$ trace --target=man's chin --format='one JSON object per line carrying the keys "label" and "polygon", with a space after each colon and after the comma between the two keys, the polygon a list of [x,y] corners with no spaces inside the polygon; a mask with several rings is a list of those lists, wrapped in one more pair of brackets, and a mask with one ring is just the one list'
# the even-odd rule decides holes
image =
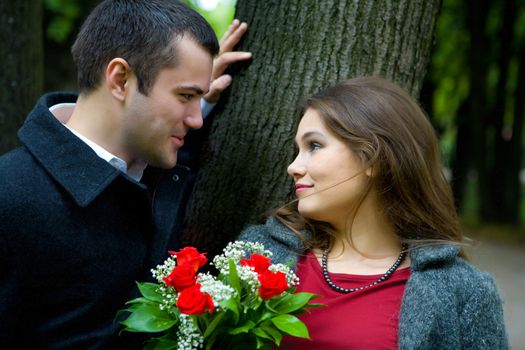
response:
{"label": "man's chin", "polygon": [[176,154],[168,159],[167,158],[155,160],[150,162],[148,162],[148,165],[162,169],[171,169],[175,167],[177,163],[178,158]]}

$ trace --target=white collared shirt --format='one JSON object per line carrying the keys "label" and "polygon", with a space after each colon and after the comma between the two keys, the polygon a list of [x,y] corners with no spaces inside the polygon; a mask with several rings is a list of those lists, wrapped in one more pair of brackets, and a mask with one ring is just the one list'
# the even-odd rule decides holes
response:
{"label": "white collared shirt", "polygon": [[[87,145],[101,158],[108,162],[112,166],[126,174],[138,182],[142,177],[144,171],[147,165],[144,161],[136,161],[129,169],[127,163],[122,159],[114,155],[96,143],[72,129],[65,124],[62,124],[70,131]],[[49,109],[52,113],[60,108],[67,107],[74,107],[76,103],[59,103],[61,104],[53,105]]]}

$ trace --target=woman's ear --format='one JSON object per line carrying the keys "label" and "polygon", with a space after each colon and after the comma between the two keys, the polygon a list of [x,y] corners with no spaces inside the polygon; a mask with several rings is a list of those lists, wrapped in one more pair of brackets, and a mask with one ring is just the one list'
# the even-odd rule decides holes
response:
{"label": "woman's ear", "polygon": [[127,61],[121,58],[113,58],[108,64],[106,68],[105,77],[105,83],[107,87],[113,96],[120,101],[124,101],[126,94],[127,83],[130,77],[131,73],[131,68]]}
{"label": "woman's ear", "polygon": [[373,166],[368,167],[365,171],[365,174],[369,177],[373,177],[374,173],[375,173],[373,169]]}

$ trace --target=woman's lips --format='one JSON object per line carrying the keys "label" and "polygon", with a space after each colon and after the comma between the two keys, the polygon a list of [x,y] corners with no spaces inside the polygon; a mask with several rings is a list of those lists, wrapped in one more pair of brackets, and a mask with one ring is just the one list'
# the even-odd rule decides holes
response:
{"label": "woman's lips", "polygon": [[313,185],[297,184],[295,186],[296,190],[296,194],[298,194],[307,190],[313,187]]}

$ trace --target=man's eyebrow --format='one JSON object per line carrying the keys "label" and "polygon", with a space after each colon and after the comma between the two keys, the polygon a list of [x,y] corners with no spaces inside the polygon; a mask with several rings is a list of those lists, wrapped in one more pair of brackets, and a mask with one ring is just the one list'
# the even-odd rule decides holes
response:
{"label": "man's eyebrow", "polygon": [[205,91],[198,86],[194,85],[179,85],[175,88],[182,90],[192,90],[195,94],[199,95],[203,95],[207,93],[210,90],[206,91]]}

